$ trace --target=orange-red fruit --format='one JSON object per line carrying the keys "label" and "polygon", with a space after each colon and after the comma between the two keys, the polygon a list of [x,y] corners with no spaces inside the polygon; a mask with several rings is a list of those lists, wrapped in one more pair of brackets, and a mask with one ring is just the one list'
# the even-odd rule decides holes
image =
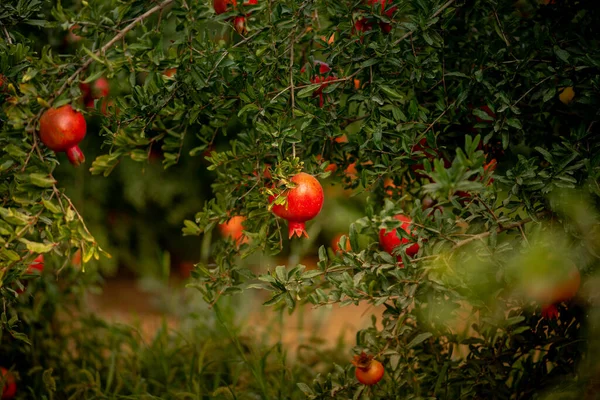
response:
{"label": "orange-red fruit", "polygon": [[[287,198],[287,205],[274,205],[272,209],[274,214],[288,221],[289,235],[289,239],[296,235],[300,238],[303,235],[308,238],[308,235],[305,229],[305,222],[312,219],[318,215],[321,210],[324,200],[323,189],[320,183],[314,176],[302,172],[295,175],[291,180],[296,186],[287,190],[280,195]],[[274,201],[273,196],[270,201]]]}
{"label": "orange-red fruit", "polygon": [[42,255],[38,255],[34,260],[28,267],[26,271],[27,274],[32,274],[36,272],[36,271],[40,273],[43,271],[44,267],[44,256]]}
{"label": "orange-red fruit", "polygon": [[344,251],[343,250],[340,246],[340,241],[341,237],[345,235],[347,237],[346,244],[346,250],[350,251],[352,250],[349,239],[347,234],[339,233],[333,239],[331,243],[331,246],[335,254],[336,253],[341,253]]}
{"label": "orange-red fruit", "polygon": [[4,385],[1,399],[4,400],[13,399],[16,394],[17,389],[15,379],[13,374],[4,367],[0,367],[0,371],[1,379]]}
{"label": "orange-red fruit", "polygon": [[533,287],[528,292],[533,299],[542,305],[542,316],[546,318],[555,318],[559,315],[555,305],[568,300],[575,296],[579,289],[581,282],[581,276],[577,267],[573,264],[566,275],[565,279],[556,279],[549,285],[542,285],[538,288]]}
{"label": "orange-red fruit", "polygon": [[[388,18],[392,18],[394,13],[397,9],[397,6],[391,7],[386,11],[386,5],[393,3],[393,0],[369,0],[369,4],[374,5],[381,4],[381,13],[388,17]],[[389,34],[392,28],[391,25],[392,24],[381,22],[380,27],[384,33]]]}
{"label": "orange-red fruit", "polygon": [[[404,244],[409,243],[409,239],[403,237],[403,238],[398,237],[396,230],[391,231],[386,233],[386,229],[380,229],[379,236],[380,244],[384,251],[388,252],[389,254],[393,254],[393,250],[397,247]],[[402,222],[400,228],[410,234],[412,233],[410,227],[412,223],[412,218],[399,214],[394,216],[395,219]],[[419,247],[418,243],[415,243],[406,249],[406,254],[411,257],[418,253]],[[398,260],[400,261],[402,257],[398,256]]]}
{"label": "orange-red fruit", "polygon": [[247,243],[248,238],[243,235],[243,223],[247,218],[243,216],[234,216],[225,223],[219,225],[219,229],[221,233],[224,237],[232,238],[235,242],[239,244],[243,243]]}
{"label": "orange-red fruit", "polygon": [[213,0],[213,6],[216,14],[221,14],[227,12],[227,7],[228,9],[229,4],[233,4],[235,8],[237,4],[236,0]]}
{"label": "orange-red fruit", "polygon": [[77,166],[84,162],[85,158],[83,153],[78,146],[79,142],[85,137],[86,131],[86,123],[85,119],[81,113],[75,110],[68,104],[58,108],[51,108],[44,112],[40,120],[40,125],[39,136],[41,140],[47,147],[56,152],[66,152],[68,158],[72,165]]}
{"label": "orange-red fruit", "polygon": [[355,355],[352,364],[356,367],[355,372],[356,377],[359,382],[365,385],[373,385],[378,383],[382,378],[384,374],[384,368],[381,362],[377,361],[371,355],[367,355],[363,352],[359,355]]}
{"label": "orange-red fruit", "polygon": [[[329,83],[326,83],[336,79],[336,76],[326,76],[324,75],[332,71],[331,67],[326,63],[319,61],[315,61],[314,65],[319,67],[318,70],[318,74],[314,76],[309,80],[312,84],[323,83],[318,89],[313,92],[313,97],[319,96],[319,106],[322,108],[324,104],[324,100],[323,89],[329,85]],[[306,71],[306,67],[302,67],[300,72],[303,73]]]}
{"label": "orange-red fruit", "polygon": [[79,87],[82,92],[85,105],[89,108],[94,108],[94,99],[99,99],[108,96],[110,90],[110,86],[108,81],[105,77],[101,77],[91,84],[92,85],[85,83],[80,83]]}
{"label": "orange-red fruit", "polygon": [[177,68],[170,68],[166,70],[165,71],[163,74],[168,77],[172,77],[176,74],[177,70]]}

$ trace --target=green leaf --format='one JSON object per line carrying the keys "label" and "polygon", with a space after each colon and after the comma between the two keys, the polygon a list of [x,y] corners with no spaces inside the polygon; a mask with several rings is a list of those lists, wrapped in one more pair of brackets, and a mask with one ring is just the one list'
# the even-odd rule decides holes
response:
{"label": "green leaf", "polygon": [[20,237],[19,241],[25,244],[27,248],[30,252],[36,253],[38,254],[47,253],[53,249],[57,245],[54,243],[41,243],[30,241],[26,239]]}
{"label": "green leaf", "polygon": [[52,187],[53,185],[57,183],[57,181],[48,175],[41,174],[37,173],[33,173],[29,174],[29,180],[30,180],[32,184],[39,187],[46,188]]}
{"label": "green leaf", "polygon": [[312,84],[300,90],[296,95],[297,98],[304,98],[309,96],[322,85],[320,84]]}
{"label": "green leaf", "polygon": [[432,337],[432,333],[428,332],[426,332],[418,335],[410,341],[406,347],[408,348],[406,349],[410,349],[418,345],[429,338]]}

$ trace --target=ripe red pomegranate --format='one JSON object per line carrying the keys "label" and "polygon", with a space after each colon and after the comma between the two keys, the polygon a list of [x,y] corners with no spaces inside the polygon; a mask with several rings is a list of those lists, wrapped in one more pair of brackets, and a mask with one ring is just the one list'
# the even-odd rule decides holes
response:
{"label": "ripe red pomegranate", "polygon": [[221,14],[227,12],[227,11],[229,4],[233,4],[234,9],[237,5],[237,4],[236,0],[213,0],[213,6],[216,14]]}
{"label": "ripe red pomegranate", "polygon": [[72,165],[77,166],[84,162],[85,158],[83,153],[77,145],[85,137],[86,131],[86,123],[85,119],[81,113],[75,110],[68,104],[58,108],[51,108],[45,111],[40,120],[39,136],[41,140],[47,147],[56,152],[66,152],[68,158]]}
{"label": "ripe red pomegranate", "polygon": [[346,250],[350,251],[352,250],[349,239],[349,235],[341,233],[339,233],[332,239],[331,246],[334,253],[342,253],[345,251],[341,248],[340,243],[340,241],[341,237],[345,235],[347,239],[346,242]]}
{"label": "ripe red pomegranate", "polygon": [[10,371],[3,367],[0,367],[0,379],[4,382],[4,386],[1,398],[2,400],[14,398],[16,394],[17,388],[14,375]]}
{"label": "ripe red pomegranate", "polygon": [[[318,66],[318,70],[317,74],[313,76],[309,81],[314,84],[323,83],[318,89],[313,92],[313,97],[319,96],[319,106],[322,108],[324,104],[324,100],[323,89],[328,86],[330,81],[337,79],[334,75],[324,76],[332,71],[331,67],[327,63],[319,61],[315,61],[314,65]],[[302,67],[300,72],[302,73],[306,72],[306,68]]]}
{"label": "ripe red pomegranate", "polygon": [[[381,229],[379,233],[379,238],[382,249],[390,254],[393,254],[393,250],[397,247],[404,244],[409,243],[409,239],[398,237],[396,230],[391,231],[386,233],[386,229]],[[412,222],[411,218],[402,214],[394,215],[394,218],[402,222],[400,228],[411,235],[412,228],[410,229]],[[415,243],[406,249],[406,254],[412,258],[419,250],[419,243]],[[398,255],[397,260],[401,262],[401,257]]]}
{"label": "ripe red pomegranate", "polygon": [[238,245],[243,243],[247,243],[248,239],[243,233],[243,223],[247,218],[243,216],[234,216],[225,223],[219,225],[219,229],[221,233],[224,237],[228,237],[233,239]]}
{"label": "ripe red pomegranate", "polygon": [[[368,0],[369,4],[372,5],[381,4],[381,13],[389,18],[392,18],[398,7],[396,6],[390,7],[386,12],[386,5],[393,3],[393,0]],[[391,30],[391,24],[387,23],[381,22],[380,27],[384,33],[389,34]]]}
{"label": "ripe red pomegranate", "polygon": [[38,255],[34,260],[28,267],[26,271],[27,274],[31,274],[36,273],[36,271],[40,273],[43,271],[44,267],[44,256],[42,255]]}
{"label": "ripe red pomegranate", "polygon": [[381,362],[374,359],[372,355],[368,355],[363,352],[359,355],[355,355],[353,359],[352,364],[356,367],[355,372],[356,377],[359,382],[365,385],[374,385],[382,379],[385,370]]}
{"label": "ripe red pomegranate", "polygon": [[[305,222],[312,219],[319,214],[324,201],[323,188],[317,179],[311,175],[302,172],[295,175],[291,180],[296,186],[283,192],[280,196],[287,197],[287,205],[274,205],[272,209],[274,214],[288,221],[289,235],[289,239],[296,235],[299,237],[306,236],[308,239],[308,235],[305,229]],[[274,202],[273,195],[269,201]]]}
{"label": "ripe red pomegranate", "polygon": [[567,271],[558,271],[554,274],[549,274],[538,279],[534,282],[528,283],[527,292],[531,298],[542,305],[542,317],[552,319],[558,317],[558,311],[556,304],[566,301],[575,296],[579,289],[581,282],[581,276],[579,271],[575,264],[571,264]]}
{"label": "ripe red pomegranate", "polygon": [[89,108],[94,108],[94,99],[99,99],[108,96],[110,91],[110,87],[109,83],[107,79],[102,77],[92,83],[91,85],[86,83],[80,83],[79,87],[82,92],[85,105]]}
{"label": "ripe red pomegranate", "polygon": [[[246,16],[239,16],[234,18],[234,27],[237,32],[241,35],[247,33],[246,18]],[[243,5],[256,5],[258,4],[258,0],[249,0],[245,2],[244,1]],[[246,14],[250,16],[250,13]]]}
{"label": "ripe red pomegranate", "polygon": [[163,74],[168,77],[172,77],[176,74],[177,70],[177,68],[170,68],[166,70],[165,71]]}
{"label": "ripe red pomegranate", "polygon": [[[367,4],[371,5],[373,10],[377,4],[381,4],[381,13],[389,18],[392,18],[398,7],[394,6],[386,10],[386,6],[394,2],[392,0],[366,0]],[[354,23],[354,31],[356,34],[360,34],[360,32],[364,32],[369,31],[373,29],[372,18],[360,16]],[[391,31],[392,27],[390,23],[379,22],[379,24],[382,31],[388,35]],[[362,43],[362,37],[361,40]]]}

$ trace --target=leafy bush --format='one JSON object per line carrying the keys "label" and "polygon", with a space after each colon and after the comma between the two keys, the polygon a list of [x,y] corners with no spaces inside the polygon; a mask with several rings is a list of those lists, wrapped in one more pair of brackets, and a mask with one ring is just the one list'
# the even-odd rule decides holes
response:
{"label": "leafy bush", "polygon": [[[294,310],[300,302],[321,306],[369,303],[386,308],[381,325],[358,332],[355,353],[374,354],[386,369],[382,383],[368,387],[357,383],[349,357],[331,373],[290,380],[309,398],[582,398],[595,394],[598,314],[592,296],[598,285],[600,142],[597,122],[600,96],[597,8],[591,0],[497,2],[472,0],[363,2],[359,1],[270,1],[232,6],[218,16],[210,3],[169,0],[152,3],[111,1],[56,3],[26,0],[0,7],[1,143],[2,198],[0,229],[3,303],[2,329],[23,344],[11,344],[9,353],[40,355],[31,344],[35,330],[16,289],[37,252],[55,261],[60,281],[68,278],[71,255],[80,247],[84,262],[102,259],[104,241],[96,240],[61,184],[74,177],[79,208],[93,201],[90,219],[102,224],[106,207],[149,212],[130,232],[140,239],[133,246],[125,234],[113,244],[123,263],[130,263],[140,256],[156,263],[153,274],[160,277],[162,254],[149,255],[155,242],[178,242],[165,232],[179,223],[191,246],[200,246],[190,284],[199,290],[205,302],[218,309],[225,296],[253,288],[271,292],[267,305]],[[327,209],[308,228],[335,223],[336,206],[361,206],[361,213],[344,231],[340,252],[330,251],[328,239],[286,239],[284,223],[272,214],[270,200],[292,187],[290,177],[301,171],[316,175],[325,186]],[[66,159],[43,146],[35,130],[45,109],[72,103],[88,117],[89,172],[114,181],[97,180],[62,166],[59,180],[56,165]],[[140,375],[121,375],[123,394],[167,396],[163,383],[171,382],[181,391],[184,383],[162,375],[146,387],[132,387]],[[216,227],[235,215],[245,216],[244,229],[248,242],[213,236]],[[92,99],[93,109],[84,107],[80,83],[92,84],[102,76],[110,80],[110,97]],[[266,272],[240,261],[257,254],[275,255],[289,253],[291,262]],[[401,227],[398,214],[410,215],[410,228],[397,230],[403,243],[390,253],[380,247],[379,236]],[[109,358],[91,362],[105,379],[103,394],[116,384]],[[63,393],[74,396],[86,368],[75,362]],[[267,399],[268,374],[254,370],[248,386]],[[51,374],[32,371],[30,387],[51,386]],[[110,351],[119,339],[136,346],[133,336],[122,339],[111,329],[103,349]],[[316,270],[297,264],[302,254],[319,254]],[[191,393],[203,395],[232,379],[218,371],[217,384]],[[153,219],[152,201],[170,216],[164,225]],[[78,274],[69,290],[77,291],[95,276]],[[81,331],[104,330],[101,322],[87,319]],[[159,157],[169,175],[160,175],[152,161]],[[145,164],[145,174],[135,172],[128,159]],[[331,186],[348,189],[355,199],[327,189]],[[296,396],[289,384],[277,397]],[[76,186],[83,180],[94,183],[82,190]],[[101,182],[117,182],[118,191]],[[17,364],[20,377],[28,365]],[[101,260],[108,272],[116,267]]]}

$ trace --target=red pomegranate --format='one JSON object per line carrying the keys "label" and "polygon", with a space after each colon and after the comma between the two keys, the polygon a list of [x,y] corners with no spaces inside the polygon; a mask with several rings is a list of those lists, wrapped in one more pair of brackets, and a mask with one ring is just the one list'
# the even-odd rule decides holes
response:
{"label": "red pomegranate", "polygon": [[177,68],[170,68],[166,70],[164,70],[166,71],[162,74],[168,77],[172,77],[176,74],[177,70]]}
{"label": "red pomegranate", "polygon": [[[246,16],[239,16],[234,18],[234,27],[237,32],[241,35],[247,33],[246,18]],[[248,5],[256,5],[258,4],[258,0],[247,0],[249,1],[243,3],[243,5],[247,6]],[[246,14],[250,16],[250,13]]]}
{"label": "red pomegranate", "polygon": [[581,276],[579,271],[575,264],[570,264],[567,271],[558,270],[553,273],[547,274],[540,278],[536,279],[532,282],[527,284],[527,292],[532,299],[542,305],[542,316],[549,319],[558,318],[558,311],[556,304],[569,300],[577,294],[581,283]]}
{"label": "red pomegranate", "polygon": [[350,244],[349,235],[341,233],[339,233],[332,239],[331,244],[332,250],[336,253],[342,253],[345,251],[341,248],[340,244],[340,240],[342,236],[346,236],[346,250],[351,251],[352,249]]}
{"label": "red pomegranate", "polygon": [[[409,243],[409,239],[398,237],[396,230],[391,231],[386,233],[386,229],[381,229],[379,233],[379,238],[382,249],[390,254],[393,254],[393,250],[397,247],[404,244]],[[399,214],[394,216],[395,219],[402,222],[400,228],[411,235],[411,231],[410,227],[412,223],[411,218],[401,214]],[[412,258],[419,250],[419,243],[415,243],[406,249],[406,254]],[[398,261],[401,261],[401,257],[398,255]]]}
{"label": "red pomegranate", "polygon": [[[324,198],[322,186],[314,176],[302,172],[295,175],[291,180],[296,186],[283,192],[281,195],[287,198],[287,205],[274,205],[272,209],[274,214],[288,221],[289,233],[289,239],[296,235],[299,237],[306,236],[308,239],[308,235],[305,229],[305,222],[312,219],[319,214],[323,204]],[[274,202],[274,197],[271,197],[270,201]]]}
{"label": "red pomegranate", "polygon": [[85,105],[89,108],[94,108],[94,100],[106,97],[110,91],[110,86],[108,81],[105,77],[101,77],[91,84],[92,85],[85,83],[80,83],[79,87],[82,92]]}
{"label": "red pomegranate", "polygon": [[66,152],[68,158],[72,165],[77,166],[84,162],[85,158],[83,153],[77,145],[85,137],[86,131],[86,123],[85,119],[81,113],[75,110],[68,104],[58,108],[51,108],[44,112],[40,120],[39,136],[41,140],[47,147],[56,152]]}
{"label": "red pomegranate", "polygon": [[17,388],[14,376],[10,371],[3,367],[0,367],[0,371],[1,379],[4,383],[4,387],[2,393],[1,399],[4,400],[12,399],[16,394]]}
{"label": "red pomegranate", "polygon": [[213,6],[216,14],[221,14],[227,12],[227,11],[229,4],[233,4],[234,7],[238,6],[236,0],[213,0]]}
{"label": "red pomegranate", "polygon": [[[369,4],[372,5],[381,4],[381,13],[389,18],[392,18],[397,9],[397,6],[390,7],[386,12],[386,5],[393,3],[393,0],[368,0]],[[387,23],[381,22],[380,27],[384,33],[389,34],[391,30],[391,24]]]}
{"label": "red pomegranate", "polygon": [[237,244],[247,243],[248,239],[243,233],[243,223],[247,218],[243,216],[234,216],[225,223],[219,225],[219,229],[222,235],[229,238],[233,239]]}
{"label": "red pomegranate", "polygon": [[28,267],[26,271],[27,274],[31,274],[36,273],[36,271],[40,273],[43,271],[44,267],[44,256],[42,255],[38,255],[34,260]]}
{"label": "red pomegranate", "polygon": [[[337,79],[334,75],[324,76],[332,71],[332,69],[327,63],[319,61],[315,61],[314,65],[318,66],[318,70],[317,74],[313,76],[309,81],[314,84],[323,83],[318,89],[313,92],[313,97],[319,97],[319,106],[322,108],[324,104],[324,100],[323,89],[328,86],[330,81]],[[303,73],[306,71],[306,67],[302,67],[300,72]]]}

